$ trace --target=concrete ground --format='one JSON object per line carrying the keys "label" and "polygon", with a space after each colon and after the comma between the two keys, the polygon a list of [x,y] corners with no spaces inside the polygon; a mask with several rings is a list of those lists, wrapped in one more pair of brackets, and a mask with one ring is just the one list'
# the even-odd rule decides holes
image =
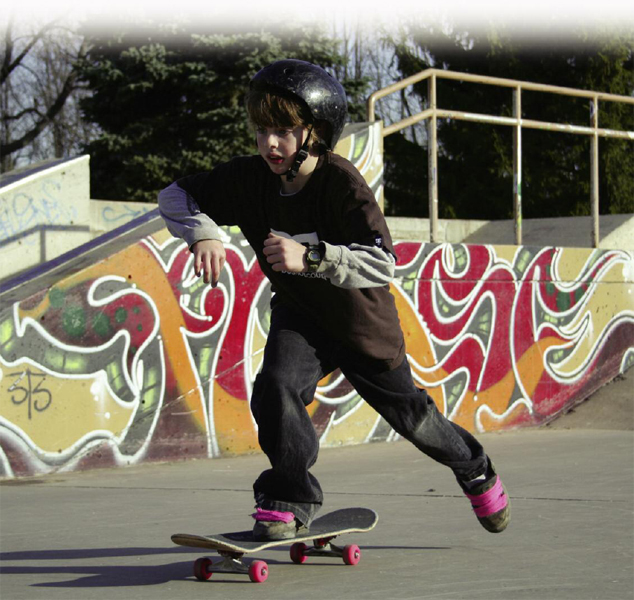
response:
{"label": "concrete ground", "polygon": [[[198,582],[192,575],[192,562],[205,552],[172,545],[170,535],[177,532],[205,533],[250,528],[251,482],[266,465],[263,455],[64,474],[0,484],[0,597],[4,600],[50,600],[223,599],[426,599],[626,599],[634,597],[634,432],[600,425],[592,429],[551,427],[479,436],[495,462],[512,497],[512,523],[503,534],[490,534],[481,528],[449,472],[402,442],[323,450],[315,471],[326,492],[326,510],[358,505],[376,509],[381,519],[373,532],[342,537],[343,543],[359,543],[364,554],[359,565],[350,568],[336,559],[310,559],[301,567],[290,562],[286,546],[257,554],[271,565],[268,582],[254,585],[244,576],[215,574],[209,582]],[[596,397],[574,411],[598,415]],[[609,404],[629,382],[623,379],[604,401]],[[629,416],[633,415],[630,391]]]}

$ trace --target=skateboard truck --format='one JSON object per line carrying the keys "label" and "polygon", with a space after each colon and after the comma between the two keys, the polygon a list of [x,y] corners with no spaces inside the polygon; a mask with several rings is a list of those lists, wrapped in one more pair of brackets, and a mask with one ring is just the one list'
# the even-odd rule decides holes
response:
{"label": "skateboard truck", "polygon": [[303,564],[307,558],[313,556],[342,558],[345,565],[355,565],[359,563],[361,556],[360,548],[356,545],[347,545],[342,548],[332,543],[336,536],[322,538],[314,540],[312,548],[307,547],[306,544],[299,542],[292,545],[290,551],[290,556],[292,561],[297,564]]}
{"label": "skateboard truck", "polygon": [[220,562],[213,563],[211,559],[207,557],[197,559],[194,564],[194,575],[198,580],[205,581],[210,579],[213,573],[226,573],[247,574],[251,580],[256,583],[263,583],[268,577],[268,566],[266,562],[259,560],[254,561],[249,565],[243,562],[242,558],[245,554],[225,551],[219,551],[219,553],[224,559]]}

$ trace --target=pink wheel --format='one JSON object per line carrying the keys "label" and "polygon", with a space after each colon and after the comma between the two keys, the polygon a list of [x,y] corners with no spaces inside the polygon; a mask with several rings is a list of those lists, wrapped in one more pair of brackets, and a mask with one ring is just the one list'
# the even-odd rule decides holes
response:
{"label": "pink wheel", "polygon": [[307,548],[306,544],[302,543],[294,543],[290,549],[290,557],[292,561],[296,564],[303,564],[307,559],[305,552]]}
{"label": "pink wheel", "polygon": [[202,581],[206,581],[210,579],[212,575],[210,568],[212,565],[211,559],[207,558],[200,558],[195,561],[194,566],[194,575],[198,580]]}
{"label": "pink wheel", "polygon": [[356,545],[346,545],[343,550],[343,560],[346,565],[357,565],[360,561],[361,557],[361,553],[360,548]]}
{"label": "pink wheel", "polygon": [[252,582],[258,583],[262,583],[266,581],[268,577],[268,566],[266,562],[257,560],[252,563],[249,568],[249,576]]}

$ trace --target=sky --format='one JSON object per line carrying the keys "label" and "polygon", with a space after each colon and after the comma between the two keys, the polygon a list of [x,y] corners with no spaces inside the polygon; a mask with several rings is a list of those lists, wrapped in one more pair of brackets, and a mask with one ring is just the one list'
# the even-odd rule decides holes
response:
{"label": "sky", "polygon": [[[527,30],[537,30],[545,24],[566,30],[580,23],[591,24],[604,22],[634,25],[634,2],[619,0],[510,0],[441,0],[434,2],[427,0],[296,0],[274,3],[261,0],[235,0],[231,2],[215,0],[108,0],[102,3],[89,3],[84,0],[5,0],[4,6],[12,9],[19,19],[43,18],[62,15],[72,19],[91,16],[106,24],[109,20],[122,16],[132,18],[139,16],[170,19],[179,15],[199,19],[223,19],[235,26],[246,20],[254,21],[266,17],[307,21],[332,21],[333,16],[338,20],[358,19],[370,22],[377,20],[387,24],[399,18],[424,14],[431,20],[441,22],[444,18],[457,19],[475,28],[485,25],[491,19]],[[6,20],[9,12],[3,9],[0,20]]]}

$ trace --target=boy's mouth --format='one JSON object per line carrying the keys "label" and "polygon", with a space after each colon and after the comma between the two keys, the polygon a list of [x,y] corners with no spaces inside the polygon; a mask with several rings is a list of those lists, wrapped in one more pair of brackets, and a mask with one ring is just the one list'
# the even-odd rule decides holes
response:
{"label": "boy's mouth", "polygon": [[277,165],[281,164],[284,162],[284,158],[282,156],[276,155],[268,155],[267,158],[270,163]]}

